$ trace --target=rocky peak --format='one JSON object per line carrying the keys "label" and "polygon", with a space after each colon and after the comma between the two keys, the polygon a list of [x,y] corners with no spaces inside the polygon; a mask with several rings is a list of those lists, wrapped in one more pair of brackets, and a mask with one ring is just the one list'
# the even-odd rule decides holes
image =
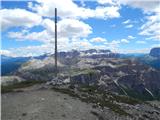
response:
{"label": "rocky peak", "polygon": [[160,47],[155,47],[157,48],[152,48],[150,52],[150,56],[160,58]]}

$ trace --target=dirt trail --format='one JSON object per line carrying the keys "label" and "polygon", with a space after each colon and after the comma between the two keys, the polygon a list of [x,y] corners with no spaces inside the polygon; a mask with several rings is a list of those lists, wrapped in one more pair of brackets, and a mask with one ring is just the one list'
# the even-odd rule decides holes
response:
{"label": "dirt trail", "polygon": [[10,93],[2,94],[2,120],[95,120],[98,118],[92,114],[91,115],[92,105],[82,102],[79,100],[75,98],[73,98],[65,94],[59,93],[54,91],[50,89],[38,89],[41,87],[36,85],[31,87],[23,89],[23,92],[14,92]]}

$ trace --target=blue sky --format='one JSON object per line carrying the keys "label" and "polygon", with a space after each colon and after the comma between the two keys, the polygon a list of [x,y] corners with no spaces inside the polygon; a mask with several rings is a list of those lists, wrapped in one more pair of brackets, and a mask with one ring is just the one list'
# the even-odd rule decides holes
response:
{"label": "blue sky", "polygon": [[158,6],[160,3],[158,0],[143,0],[134,2],[127,0],[108,0],[86,1],[58,0],[49,0],[43,1],[38,1],[2,1],[1,16],[2,16],[1,25],[2,25],[1,29],[2,33],[1,38],[1,54],[13,56],[33,56],[40,55],[46,53],[54,53],[54,8],[57,7],[59,16],[58,23],[58,51],[66,51],[74,49],[80,50],[89,49],[109,49],[115,52],[126,53],[148,53],[151,48],[160,46],[160,15]]}

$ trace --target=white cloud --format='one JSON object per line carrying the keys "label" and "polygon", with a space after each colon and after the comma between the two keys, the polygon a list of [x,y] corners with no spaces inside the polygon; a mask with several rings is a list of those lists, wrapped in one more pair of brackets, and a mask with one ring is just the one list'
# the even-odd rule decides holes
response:
{"label": "white cloud", "polygon": [[160,1],[158,0],[118,0],[119,4],[128,5],[135,8],[139,8],[143,10],[145,13],[150,12],[157,12],[160,4]]}
{"label": "white cloud", "polygon": [[137,44],[146,44],[146,41],[136,41]]}
{"label": "white cloud", "polygon": [[100,4],[115,4],[113,0],[98,0],[96,1]]}
{"label": "white cloud", "polygon": [[[103,45],[96,46],[89,42],[91,41],[85,39],[88,35],[92,33],[92,28],[87,24],[79,20],[81,19],[94,18],[102,19],[115,18],[120,16],[119,12],[119,8],[120,7],[111,5],[103,6],[99,6],[99,5],[94,9],[80,7],[71,0],[61,0],[57,1],[53,0],[37,0],[37,3],[32,2],[28,2],[28,8],[33,10],[35,12],[31,12],[24,9],[5,9],[1,10],[1,14],[3,15],[2,24],[2,28],[7,29],[13,27],[23,27],[20,31],[14,32],[10,32],[8,33],[9,37],[20,41],[27,40],[38,41],[42,42],[42,45],[36,46],[31,46],[23,47],[12,49],[12,48],[7,51],[11,53],[11,54],[15,54],[18,56],[40,55],[46,52],[53,52],[54,50],[54,23],[51,19],[45,18],[43,21],[41,16],[54,17],[54,8],[57,7],[58,9],[58,15],[61,19],[59,20],[57,24],[58,24],[58,50],[62,50],[62,51],[74,49],[85,49],[103,47],[103,48],[107,47]],[[26,28],[30,28],[35,26],[38,25],[44,27],[44,30],[43,30],[39,32],[30,32],[30,29],[25,30]],[[114,43],[110,43],[110,46],[115,46],[116,43],[112,42]],[[104,41],[104,38],[99,41]],[[66,8],[66,4],[67,2],[67,6]],[[94,41],[96,41],[95,38]],[[17,16],[14,15],[16,14]]]}
{"label": "white cloud", "polygon": [[160,13],[156,13],[153,15],[145,17],[147,18],[147,22],[141,26],[140,30],[141,30],[139,34],[141,35],[148,36],[150,37],[147,39],[160,40]]}
{"label": "white cloud", "polygon": [[144,13],[158,12],[159,11],[158,8],[159,10],[160,1],[158,0],[99,0],[97,1],[101,4],[110,4],[118,6],[122,5],[126,5],[130,6],[134,8],[138,8],[144,11]]}
{"label": "white cloud", "polygon": [[15,39],[18,41],[30,40],[33,41],[47,42],[51,42],[51,38],[52,39],[54,38],[49,34],[48,33],[46,30],[42,30],[44,31],[38,32],[26,33],[28,34],[21,32],[10,32],[8,33],[8,37]]}
{"label": "white cloud", "polygon": [[[66,37],[70,38],[77,37],[86,37],[90,34],[92,33],[92,28],[87,24],[81,21],[74,19],[64,19],[60,20],[57,24],[59,25],[57,25],[58,37]],[[54,30],[55,32],[54,25],[54,21],[53,21],[49,19],[45,19],[43,22],[43,25],[50,34],[54,35]]]}
{"label": "white cloud", "polygon": [[6,50],[0,50],[0,55],[10,56],[15,57],[16,55],[11,52],[12,51]]}
{"label": "white cloud", "polygon": [[119,7],[115,6],[111,6],[109,7],[97,7],[95,10],[94,12],[93,10],[94,16],[92,17],[105,19],[110,18],[115,18],[120,17],[120,15],[118,11],[119,9]]}
{"label": "white cloud", "polygon": [[[69,38],[82,38],[86,37],[90,34],[92,33],[92,28],[87,24],[78,20],[72,19],[64,19],[58,22],[58,39],[64,38],[68,39]],[[45,19],[44,21],[43,19],[42,25],[47,29],[40,32],[24,33],[26,32],[9,32],[9,37],[20,41],[27,40],[35,40],[39,41],[44,42],[44,43],[54,41],[54,23],[53,21],[49,19]]]}
{"label": "white cloud", "polygon": [[[30,3],[29,4],[28,6],[31,8],[33,8],[32,10],[39,12],[37,13],[43,16],[52,17],[54,16],[54,8],[56,8],[58,9],[58,13],[59,17],[64,18],[80,18],[84,19],[91,18],[97,18],[104,19],[111,18],[120,17],[119,11],[119,7],[117,6],[109,5],[111,6],[104,6],[102,7],[98,6],[97,8],[93,9],[82,7],[80,7],[75,3],[71,0],[38,0],[37,1],[38,4],[34,5]],[[66,8],[66,4],[67,2],[67,6]]]}
{"label": "white cloud", "polygon": [[117,50],[119,48],[119,44],[122,43],[118,40],[114,40],[110,42],[105,42],[104,44],[108,46],[105,46],[109,49],[113,50]]}
{"label": "white cloud", "polygon": [[98,37],[94,38],[93,38],[89,41],[94,42],[104,42],[108,41],[104,38]]}
{"label": "white cloud", "polygon": [[82,7],[85,7],[86,6],[85,1],[85,0],[80,0],[80,3]]}
{"label": "white cloud", "polygon": [[[46,43],[41,45],[35,46],[28,46],[16,48],[11,48],[6,51],[2,50],[1,53],[3,53],[5,55],[18,57],[19,56],[24,56],[22,57],[31,56],[36,56],[41,55],[47,53],[54,53],[54,43]],[[92,44],[87,40],[86,39],[82,40],[78,39],[71,40],[64,38],[60,38],[62,39],[58,39],[58,51],[68,51],[74,49],[79,50],[83,50],[91,48],[94,48]]]}
{"label": "white cloud", "polygon": [[79,42],[79,46],[80,45],[78,49],[84,50],[88,49],[93,48],[93,45],[89,42],[87,40]]}
{"label": "white cloud", "polygon": [[121,42],[124,43],[128,43],[130,42],[126,39],[121,39]]}
{"label": "white cloud", "polygon": [[40,24],[42,19],[41,16],[38,15],[34,13],[28,11],[24,9],[2,9],[1,11],[0,9],[0,14],[2,18],[1,19],[2,30],[5,30],[11,27],[20,27],[18,26],[27,27],[32,27],[36,25],[39,25]]}
{"label": "white cloud", "polygon": [[[140,35],[149,36],[147,39],[158,40],[159,42],[160,38],[160,31],[159,33],[160,27],[160,6],[159,8],[160,4],[160,0],[99,0],[99,3],[104,4],[113,4],[117,6],[126,5],[131,6],[131,7],[140,9],[145,13],[143,14],[148,15],[147,18],[147,22],[142,25],[140,33],[139,33]],[[125,27],[127,28],[131,28],[134,26],[130,23],[131,21],[129,19],[125,21],[121,24],[129,24]]]}
{"label": "white cloud", "polygon": [[129,34],[128,39],[135,39],[136,37],[130,35]]}
{"label": "white cloud", "polygon": [[36,56],[41,55],[45,53],[53,53],[54,49],[53,45],[51,44],[42,44],[44,45],[34,46],[29,46],[12,49],[14,48],[12,48],[8,50],[12,51],[13,54],[16,54],[16,56],[24,56],[22,57],[31,56]]}
{"label": "white cloud", "polygon": [[122,24],[126,24],[131,23],[131,20],[129,19],[123,22],[122,23]]}
{"label": "white cloud", "polygon": [[132,28],[134,26],[131,24],[127,25],[126,24],[125,28]]}
{"label": "white cloud", "polygon": [[126,26],[124,27],[126,28],[132,28],[133,26],[134,25],[130,23],[134,23],[129,19],[121,23]]}
{"label": "white cloud", "polygon": [[[146,2],[144,1],[140,3],[138,0],[134,1],[134,3],[128,0],[98,0],[98,6],[95,8],[84,8],[84,6],[80,7],[71,0],[37,0],[37,5],[33,2],[28,2],[28,7],[34,11],[34,13],[26,10],[20,9],[2,9],[8,11],[6,12],[3,11],[2,24],[2,28],[6,29],[10,27],[20,27],[18,26],[27,27],[32,27],[36,25],[40,25],[44,27],[44,30],[40,32],[32,32],[32,33],[21,31],[23,32],[10,32],[9,35],[12,38],[20,40],[34,40],[41,41],[43,45],[36,46],[32,46],[24,47],[13,49],[9,49],[7,54],[11,53],[16,54],[20,56],[24,55],[28,56],[29,55],[39,55],[44,53],[49,52],[53,53],[54,49],[54,23],[51,19],[45,18],[43,21],[40,15],[54,18],[54,8],[57,7],[58,9],[58,15],[60,18],[58,24],[58,51],[65,51],[73,49],[77,49],[77,50],[81,49],[100,48],[105,49],[118,50],[120,43],[129,43],[129,40],[136,38],[132,36],[128,36],[128,38],[119,40],[114,40],[110,42],[103,38],[99,37],[88,40],[86,39],[88,35],[92,33],[92,28],[87,24],[80,19],[94,18],[103,19],[115,18],[120,17],[119,9],[121,9],[120,4],[126,5],[130,5],[132,7],[141,9],[145,12],[147,11],[152,12],[156,12],[156,15],[151,15],[147,17],[148,22],[141,28],[142,35],[146,35],[150,37],[150,39],[160,38],[158,30],[159,28],[157,22],[158,17],[153,17],[157,15],[158,7],[152,8],[154,7],[147,7],[153,5],[143,4]],[[130,28],[133,27],[131,20],[127,19],[122,23],[126,25],[126,28]],[[91,43],[94,42],[101,42],[103,45],[96,45]],[[148,31],[146,26],[150,26]],[[14,15],[18,13],[18,17]],[[9,12],[9,16],[7,15]],[[151,3],[153,2],[148,2]],[[67,3],[67,8],[66,6]]]}
{"label": "white cloud", "polygon": [[[93,44],[89,41],[91,40],[74,38],[73,39],[63,38],[59,38],[58,41],[58,51],[68,51],[74,49],[79,50],[96,49],[110,49],[115,52],[118,51],[119,45],[122,42],[115,40],[114,40],[110,42],[105,41],[104,43],[100,45]],[[36,56],[41,55],[45,53],[54,53],[54,43],[44,43],[44,44],[37,46],[29,46],[17,48],[11,48],[7,50],[10,52],[10,57],[11,55],[18,56]],[[92,39],[94,39],[93,37]]]}
{"label": "white cloud", "polygon": [[126,5],[130,6],[134,8],[138,8],[142,10],[144,10],[142,11],[146,14],[154,13],[152,12],[158,13],[160,8],[159,5],[160,7],[160,0],[98,0],[98,3],[103,4],[103,5],[108,4],[116,6]]}
{"label": "white cloud", "polygon": [[119,49],[119,52],[124,54],[131,53],[149,53],[151,48],[145,48],[141,49],[129,49],[125,50],[123,49]]}
{"label": "white cloud", "polygon": [[86,37],[90,34],[92,33],[92,28],[87,24],[81,21],[73,19],[64,19],[58,22],[59,36],[67,37],[71,38],[69,37]]}

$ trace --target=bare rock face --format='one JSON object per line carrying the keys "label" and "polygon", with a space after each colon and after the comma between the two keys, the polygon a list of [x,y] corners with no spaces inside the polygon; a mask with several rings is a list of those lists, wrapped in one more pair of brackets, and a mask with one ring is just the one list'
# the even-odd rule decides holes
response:
{"label": "bare rock face", "polygon": [[151,49],[150,54],[150,56],[160,58],[160,47],[155,48]]}
{"label": "bare rock face", "polygon": [[75,75],[74,74],[71,78],[71,84],[86,85],[94,85],[92,84],[96,85],[94,84],[98,83],[98,81],[100,78],[100,71],[95,70],[97,71],[93,70],[95,71],[91,70],[86,70],[88,71],[84,71]]}
{"label": "bare rock face", "polygon": [[[30,70],[44,68],[46,66],[54,66],[55,61],[53,57],[51,55],[50,57],[46,57],[46,58],[42,60],[38,59],[32,59],[27,62],[21,66],[22,67],[18,70],[25,70],[23,71],[28,70]],[[58,66],[63,66],[59,61],[58,62]]]}
{"label": "bare rock face", "polygon": [[1,84],[2,86],[6,86],[15,84],[19,83],[23,81],[25,81],[25,79],[23,79],[17,76],[5,76],[1,77]]}
{"label": "bare rock face", "polygon": [[143,74],[143,80],[144,78],[146,88],[148,88],[151,92],[152,90],[152,92],[155,96],[159,96],[160,98],[160,71],[151,71],[153,70],[150,71]]}

